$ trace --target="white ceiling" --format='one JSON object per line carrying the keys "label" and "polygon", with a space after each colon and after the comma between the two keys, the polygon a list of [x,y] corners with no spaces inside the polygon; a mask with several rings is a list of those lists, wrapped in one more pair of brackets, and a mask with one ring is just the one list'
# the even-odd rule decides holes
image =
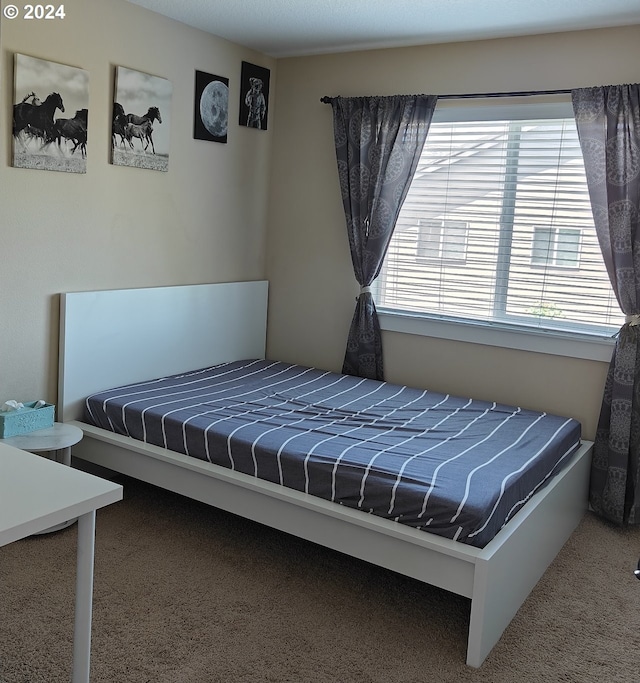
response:
{"label": "white ceiling", "polygon": [[627,25],[640,24],[640,0],[128,0],[133,3],[273,57],[284,57],[368,49],[494,38]]}

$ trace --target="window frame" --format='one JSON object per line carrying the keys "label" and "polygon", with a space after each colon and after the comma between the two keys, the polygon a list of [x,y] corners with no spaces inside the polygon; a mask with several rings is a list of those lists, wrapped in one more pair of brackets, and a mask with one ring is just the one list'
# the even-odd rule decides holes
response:
{"label": "window frame", "polygon": [[[579,269],[580,265],[580,261],[582,238],[582,231],[577,228],[558,228],[544,225],[534,226],[530,264],[532,268],[575,269]],[[569,234],[577,236],[575,247],[575,262],[571,263],[559,263],[559,257],[558,256],[560,243],[559,236]],[[547,233],[549,239],[545,240],[547,248],[544,256],[536,254],[536,243],[538,235],[543,233]]]}
{"label": "window frame", "polygon": [[[417,227],[419,233],[427,232],[431,235],[437,235],[437,239],[419,240],[416,251],[416,258],[421,262],[433,262],[440,261],[450,263],[465,263],[466,259],[469,227],[467,221],[444,219],[442,220],[426,220],[424,224],[419,220]],[[433,253],[428,253],[426,247],[430,241],[437,250],[433,248]],[[459,243],[450,238],[462,235],[462,239]],[[457,236],[456,231],[460,231]],[[460,255],[455,255],[457,251]]]}
{"label": "window frame", "polygon": [[[533,352],[606,362],[610,361],[617,331],[610,328],[582,332],[578,330],[545,330],[494,321],[468,320],[435,314],[402,311],[378,306],[378,315],[382,330]],[[439,101],[431,121],[436,122],[519,119],[562,118],[573,117],[573,110],[569,96],[535,97],[527,98],[511,98],[498,104],[488,100],[476,101]],[[372,287],[374,297],[379,298],[380,281],[376,278]],[[572,268],[572,266],[542,265],[533,267]]]}

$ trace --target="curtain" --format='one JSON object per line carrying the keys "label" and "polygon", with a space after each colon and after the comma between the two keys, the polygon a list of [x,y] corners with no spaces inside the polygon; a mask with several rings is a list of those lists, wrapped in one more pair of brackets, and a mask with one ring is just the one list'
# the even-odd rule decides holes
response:
{"label": "curtain", "polygon": [[331,98],[338,172],[346,220],[349,243],[355,277],[361,288],[349,333],[342,373],[383,380],[382,344],[379,322],[370,286],[379,273],[401,208],[417,165],[437,100],[436,96],[418,95],[410,96]]}
{"label": "curtain", "polygon": [[619,304],[627,319],[618,335],[608,372],[595,441],[590,484],[590,503],[597,513],[609,520],[622,525],[640,523],[640,355],[639,351],[640,315],[640,84],[585,88],[572,91],[572,99],[584,161],[596,229],[608,273]]}

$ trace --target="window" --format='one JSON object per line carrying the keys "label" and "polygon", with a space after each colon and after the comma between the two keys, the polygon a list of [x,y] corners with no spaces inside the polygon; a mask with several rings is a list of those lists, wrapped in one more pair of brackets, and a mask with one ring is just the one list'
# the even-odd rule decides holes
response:
{"label": "window", "polygon": [[491,117],[487,120],[433,121],[412,184],[403,205],[377,285],[377,305],[381,313],[402,313],[434,319],[497,326],[504,328],[611,336],[624,321],[611,287],[595,233],[581,152],[573,115],[554,118]]}
{"label": "window", "polygon": [[579,267],[580,230],[573,229],[538,228],[534,228],[532,254],[531,263],[535,265],[566,267]]}
{"label": "window", "polygon": [[418,222],[418,233],[416,243],[418,257],[425,259],[441,259],[458,262],[464,262],[465,258],[467,235],[467,222],[446,220],[442,221],[431,221]]}

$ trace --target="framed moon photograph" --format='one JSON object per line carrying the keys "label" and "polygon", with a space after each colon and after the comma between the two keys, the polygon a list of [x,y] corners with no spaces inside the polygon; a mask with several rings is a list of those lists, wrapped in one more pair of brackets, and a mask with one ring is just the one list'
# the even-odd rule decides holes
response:
{"label": "framed moon photograph", "polygon": [[169,80],[117,65],[112,116],[112,161],[114,165],[127,166],[158,171],[168,171],[171,118],[172,85]]}
{"label": "framed moon photograph", "polygon": [[227,143],[228,125],[229,81],[230,79],[196,70],[195,76],[194,127],[194,139],[205,140],[223,143]]}
{"label": "framed moon photograph", "polygon": [[242,61],[239,125],[264,130],[267,128],[270,76],[270,70],[247,62]]}
{"label": "framed moon photograph", "polygon": [[13,144],[12,155],[12,166],[18,168],[57,171],[72,173],[87,173],[86,148],[88,128],[89,73],[82,69],[20,54],[15,54],[14,95],[12,135]]}

